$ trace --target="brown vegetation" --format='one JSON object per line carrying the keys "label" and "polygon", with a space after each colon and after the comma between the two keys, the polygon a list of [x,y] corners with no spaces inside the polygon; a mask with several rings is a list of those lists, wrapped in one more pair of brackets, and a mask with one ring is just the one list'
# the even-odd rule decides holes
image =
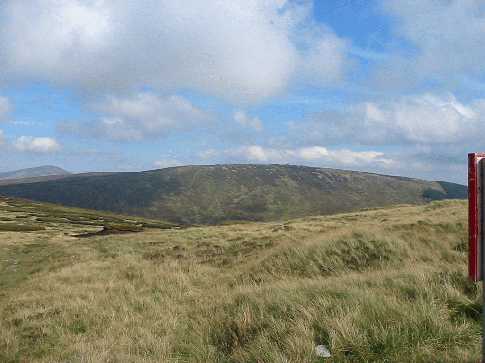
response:
{"label": "brown vegetation", "polygon": [[[479,360],[481,300],[478,286],[466,280],[466,206],[464,201],[443,201],[421,206],[405,206],[324,217],[313,217],[270,223],[253,223],[182,229],[146,229],[142,232],[77,238],[71,233],[100,229],[95,226],[64,221],[30,222],[43,224],[46,230],[29,232],[0,232],[0,361],[11,362],[355,362],[470,362]],[[26,213],[26,208],[37,214],[43,205],[15,205],[4,201],[0,208],[0,217],[13,220]],[[333,357],[325,360],[315,356],[314,349],[317,344],[327,345]],[[44,217],[59,217],[54,209]]]}

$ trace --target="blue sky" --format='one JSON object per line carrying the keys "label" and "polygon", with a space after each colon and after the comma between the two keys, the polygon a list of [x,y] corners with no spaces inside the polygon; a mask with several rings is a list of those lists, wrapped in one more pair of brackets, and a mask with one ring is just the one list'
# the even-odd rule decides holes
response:
{"label": "blue sky", "polygon": [[332,1],[238,0],[177,1],[147,0],[135,2],[124,0],[34,0],[27,2],[4,0],[0,4],[0,172],[52,163],[74,172],[146,170],[176,165],[226,163],[286,163],[360,170],[415,177],[464,182],[466,175],[466,152],[485,150],[485,97],[485,5],[479,0],[336,0]]}

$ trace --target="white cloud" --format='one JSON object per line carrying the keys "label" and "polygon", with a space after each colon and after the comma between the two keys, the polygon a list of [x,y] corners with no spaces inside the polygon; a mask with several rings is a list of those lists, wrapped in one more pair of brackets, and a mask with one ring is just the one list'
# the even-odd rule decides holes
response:
{"label": "white cloud", "polygon": [[21,136],[15,140],[13,144],[16,149],[23,152],[32,152],[49,153],[59,151],[61,148],[60,144],[54,139],[49,137],[39,137],[25,136]]}
{"label": "white cloud", "polygon": [[441,97],[429,94],[410,97],[405,97],[393,102],[380,104],[372,103],[366,103],[363,117],[366,121],[367,126],[373,130],[381,128],[386,131],[388,137],[413,143],[452,143],[464,140],[477,130],[480,123],[478,117],[480,110],[474,110],[477,105],[466,105],[460,102],[452,95]]}
{"label": "white cloud", "polygon": [[179,166],[184,164],[175,159],[166,158],[164,159],[158,160],[154,162],[154,166],[158,168],[165,168]]}
{"label": "white cloud", "polygon": [[183,89],[190,89],[224,98],[238,103],[255,102],[283,92],[298,72],[315,73],[312,79],[322,84],[332,83],[341,78],[347,45],[328,29],[312,24],[306,32],[306,42],[301,40],[301,26],[312,23],[309,3],[280,0],[234,0],[230,1],[210,0],[157,1],[146,0],[141,3],[127,0],[34,0],[30,1],[4,0],[0,5],[0,54],[1,80],[45,80],[63,85],[72,85],[90,90],[127,91],[150,85],[168,94]]}
{"label": "white cloud", "polygon": [[217,150],[212,148],[210,149],[203,150],[197,153],[197,156],[202,159],[204,160],[213,159],[217,157],[221,153]]}
{"label": "white cloud", "polygon": [[281,155],[280,151],[271,149],[266,149],[260,146],[254,145],[250,146],[241,148],[234,152],[240,154],[248,159],[248,160],[262,162],[266,162],[270,160],[282,160],[284,155]]}
{"label": "white cloud", "polygon": [[353,166],[374,165],[384,167],[389,167],[395,165],[395,161],[385,156],[384,153],[375,151],[354,151],[347,149],[335,149],[331,150],[321,146],[313,146],[297,148],[270,148],[257,145],[251,145],[224,151],[225,154],[234,157],[239,157],[251,162],[278,163],[304,163],[308,162],[336,166]]}
{"label": "white cloud", "polygon": [[[399,175],[464,182],[466,173],[466,156],[468,152],[483,150],[485,137],[485,99],[476,99],[465,102],[450,94],[427,94],[403,96],[383,101],[369,101],[347,106],[337,111],[326,110],[309,116],[305,119],[292,122],[289,127],[288,138],[278,142],[284,145],[325,145],[339,151],[340,162],[360,167],[359,156],[365,157],[361,165],[367,165],[371,170],[390,172]],[[364,147],[372,150],[369,155],[356,155],[343,151],[348,149],[347,145]],[[377,165],[367,163],[373,158],[389,159]],[[309,156],[320,153],[325,154],[325,150],[310,149]]]}
{"label": "white cloud", "polygon": [[314,25],[311,29],[307,29],[304,38],[303,50],[300,54],[298,67],[300,70],[302,80],[307,83],[315,85],[328,84],[333,84],[344,78],[345,72],[352,65],[347,58],[347,53],[351,51],[348,42],[338,37],[326,27],[321,25],[318,26]]}
{"label": "white cloud", "polygon": [[252,117],[248,116],[245,112],[241,111],[236,111],[233,116],[234,120],[240,125],[247,128],[253,129],[256,131],[262,131],[263,127],[263,125],[260,119],[256,117]]}
{"label": "white cloud", "polygon": [[115,140],[139,141],[148,138],[164,136],[176,130],[188,130],[206,125],[211,122],[211,116],[193,105],[183,97],[177,96],[160,97],[152,93],[138,93],[131,97],[110,97],[92,107],[103,115],[95,122],[79,123],[65,123],[60,125],[60,131],[83,134],[87,136],[104,137]]}
{"label": "white cloud", "polygon": [[8,98],[0,96],[0,121],[2,121],[6,118],[7,114],[11,111],[11,105],[8,99]]}
{"label": "white cloud", "polygon": [[432,144],[449,144],[475,140],[484,136],[483,126],[485,122],[485,100],[476,100],[467,104],[461,102],[452,95],[440,95],[424,94],[413,96],[406,96],[386,102],[367,102],[347,107],[345,111],[326,111],[312,115],[309,120],[301,122],[293,122],[290,126],[290,132],[298,133],[305,142],[322,142],[333,144],[358,143],[367,145]]}
{"label": "white cloud", "polygon": [[386,167],[396,166],[397,162],[396,161],[385,156],[384,152],[372,151],[354,151],[346,149],[340,149],[331,152],[329,156],[330,160],[340,164],[346,165],[350,165],[359,166],[369,164],[377,164]]}
{"label": "white cloud", "polygon": [[298,150],[297,153],[302,159],[307,160],[316,160],[329,157],[330,154],[327,148],[319,146],[313,146],[311,147],[305,147]]}
{"label": "white cloud", "polygon": [[0,130],[0,146],[2,146],[6,143],[4,134],[3,130]]}
{"label": "white cloud", "polygon": [[485,66],[482,61],[485,57],[485,4],[480,0],[449,0],[445,1],[427,0],[413,0],[409,1],[395,0],[383,0],[382,4],[386,12],[394,17],[397,29],[397,34],[408,41],[415,49],[411,51],[407,50],[407,56],[401,56],[396,53],[389,70],[384,70],[383,78],[390,78],[389,82],[395,82],[395,78],[408,78],[414,74],[414,78],[420,80],[431,78],[450,80],[465,74],[484,74]]}

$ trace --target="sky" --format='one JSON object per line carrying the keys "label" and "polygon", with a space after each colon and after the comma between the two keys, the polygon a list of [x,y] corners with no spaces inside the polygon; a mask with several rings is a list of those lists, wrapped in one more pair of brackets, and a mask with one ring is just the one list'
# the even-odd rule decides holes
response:
{"label": "sky", "polygon": [[295,164],[366,171],[436,180],[466,182],[466,153],[485,150],[485,3],[480,0],[181,0],[33,0],[29,1],[1,0],[0,8],[0,172],[48,164],[59,166],[73,172],[98,171],[137,171],[192,164],[251,163]]}

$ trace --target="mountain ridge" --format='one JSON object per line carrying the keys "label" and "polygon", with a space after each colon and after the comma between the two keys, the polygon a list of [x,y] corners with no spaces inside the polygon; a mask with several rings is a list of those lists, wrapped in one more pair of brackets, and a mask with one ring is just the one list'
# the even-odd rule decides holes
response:
{"label": "mountain ridge", "polygon": [[220,164],[214,165],[173,167],[139,172],[127,172],[96,175],[89,174],[69,175],[59,179],[20,184],[0,185],[0,195],[11,196],[72,206],[161,219],[180,224],[215,224],[233,221],[267,221],[315,215],[322,215],[399,204],[420,204],[433,200],[466,197],[466,187],[455,183],[427,181],[411,178],[345,170],[292,165],[271,164],[267,165],[251,164]]}

